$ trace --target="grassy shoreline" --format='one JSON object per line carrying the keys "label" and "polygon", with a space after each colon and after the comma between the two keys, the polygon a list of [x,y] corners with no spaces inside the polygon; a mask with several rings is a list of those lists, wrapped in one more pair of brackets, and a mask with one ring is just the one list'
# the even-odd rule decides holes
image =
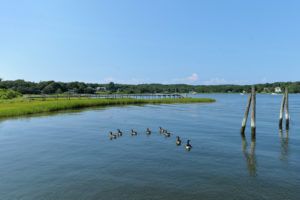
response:
{"label": "grassy shoreline", "polygon": [[80,108],[101,106],[118,105],[125,105],[148,104],[160,104],[183,103],[204,103],[215,102],[215,99],[201,98],[195,98],[167,99],[131,99],[133,98],[127,99],[120,99],[73,99],[69,100],[65,99],[58,99],[60,100],[51,99],[44,101],[38,100],[32,101],[24,100],[20,100],[0,101],[0,118],[27,115],[39,113],[44,113],[58,111],[63,110],[76,109]]}

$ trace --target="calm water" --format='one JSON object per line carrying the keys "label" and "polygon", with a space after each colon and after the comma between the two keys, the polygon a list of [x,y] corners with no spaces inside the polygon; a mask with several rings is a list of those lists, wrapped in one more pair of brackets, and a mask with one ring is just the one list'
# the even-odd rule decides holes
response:
{"label": "calm water", "polygon": [[[247,95],[201,95],[199,96],[216,98],[217,102],[209,104],[184,104],[111,107],[99,109],[91,109],[70,113],[61,113],[56,115],[4,120],[0,124],[0,199],[7,200],[20,199],[24,200],[59,199],[75,200],[80,199],[126,199],[130,200],[169,199],[173,200],[192,199],[298,199],[300,195],[300,95],[290,95],[290,105],[291,125],[288,134],[284,129],[281,133],[278,128],[278,119],[281,100],[282,96],[257,95],[257,137],[255,143],[250,140],[249,122],[246,131],[247,140],[243,141],[239,132],[242,119],[247,99]],[[184,145],[179,147],[175,145],[175,135],[181,136],[184,142],[190,138],[193,149],[189,152],[185,150]],[[110,130],[116,132],[117,127],[124,131],[123,136],[111,141],[107,135]],[[166,138],[158,133],[158,126],[162,126],[171,132],[171,138]],[[133,128],[138,132],[138,136],[130,136],[129,131]],[[152,130],[152,134],[147,137],[144,130],[148,127]]]}

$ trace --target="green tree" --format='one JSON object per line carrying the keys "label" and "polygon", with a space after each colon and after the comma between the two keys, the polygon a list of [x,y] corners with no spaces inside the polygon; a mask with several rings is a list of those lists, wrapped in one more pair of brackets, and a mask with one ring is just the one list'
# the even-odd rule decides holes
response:
{"label": "green tree", "polygon": [[108,90],[111,92],[115,92],[116,91],[116,87],[114,83],[115,82],[110,82],[108,85]]}
{"label": "green tree", "polygon": [[61,89],[59,88],[58,88],[55,93],[58,94],[62,94],[63,93]]}
{"label": "green tree", "polygon": [[47,85],[42,91],[43,94],[52,94],[56,92],[56,90],[54,86],[54,84],[50,83],[52,84]]}
{"label": "green tree", "polygon": [[3,88],[5,88],[2,83],[2,78],[0,78],[0,89]]}
{"label": "green tree", "polygon": [[88,87],[84,89],[84,93],[87,94],[94,94],[95,93],[95,89],[91,87]]}
{"label": "green tree", "polygon": [[11,99],[15,98],[19,96],[21,96],[21,94],[17,92],[10,89],[0,89],[0,99]]}

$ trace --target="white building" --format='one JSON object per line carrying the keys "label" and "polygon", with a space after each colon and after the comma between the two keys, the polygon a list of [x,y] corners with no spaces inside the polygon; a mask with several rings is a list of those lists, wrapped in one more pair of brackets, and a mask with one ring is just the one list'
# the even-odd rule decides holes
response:
{"label": "white building", "polygon": [[98,91],[102,91],[106,92],[106,87],[97,87],[96,90]]}
{"label": "white building", "polygon": [[283,92],[282,91],[280,87],[276,87],[275,90],[276,94],[277,93]]}

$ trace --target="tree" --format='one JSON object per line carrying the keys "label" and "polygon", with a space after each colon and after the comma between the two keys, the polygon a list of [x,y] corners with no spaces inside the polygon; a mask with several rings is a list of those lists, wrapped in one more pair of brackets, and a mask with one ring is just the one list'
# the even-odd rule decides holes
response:
{"label": "tree", "polygon": [[63,93],[61,89],[59,88],[58,88],[55,93],[58,94],[62,94]]}
{"label": "tree", "polygon": [[95,89],[91,87],[87,87],[86,89],[85,87],[84,93],[87,94],[94,94],[95,93]]}
{"label": "tree", "polygon": [[5,88],[2,83],[2,78],[0,78],[0,89],[3,88]]}
{"label": "tree", "polygon": [[0,99],[11,99],[15,98],[19,96],[23,96],[21,94],[17,92],[10,89],[0,89]]}
{"label": "tree", "polygon": [[52,94],[56,92],[56,90],[54,86],[54,84],[50,83],[52,84],[47,85],[42,91],[43,94]]}
{"label": "tree", "polygon": [[116,88],[114,82],[110,82],[108,85],[108,90],[111,92],[115,92],[116,90]]}

